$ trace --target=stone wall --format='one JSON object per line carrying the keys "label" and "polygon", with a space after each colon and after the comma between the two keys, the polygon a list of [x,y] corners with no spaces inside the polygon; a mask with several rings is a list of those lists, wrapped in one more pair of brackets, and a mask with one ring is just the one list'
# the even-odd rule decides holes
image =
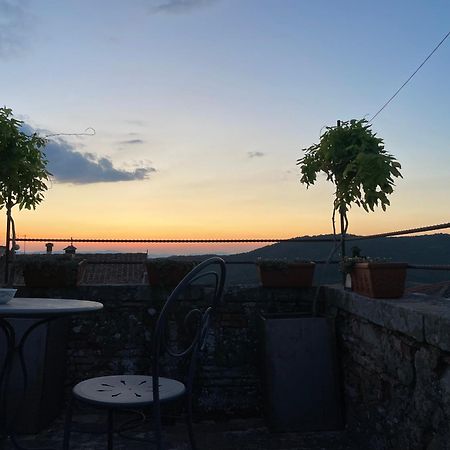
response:
{"label": "stone wall", "polygon": [[[197,382],[198,389],[195,407],[197,414],[204,417],[237,416],[253,416],[261,414],[262,404],[260,363],[259,359],[260,341],[258,333],[258,319],[261,312],[281,313],[309,311],[314,289],[265,289],[253,286],[237,286],[228,289],[212,330],[208,338],[203,360],[200,365]],[[75,298],[102,302],[105,307],[101,311],[72,318],[68,344],[67,384],[68,388],[80,380],[94,376],[123,373],[150,373],[152,333],[161,305],[167,297],[168,292],[143,285],[82,286],[77,288],[57,289],[21,288],[16,296],[66,298]],[[199,303],[204,290],[197,288],[189,292],[189,302],[181,301],[178,306],[180,319],[173,318],[169,335],[173,337],[174,342],[179,340],[179,326],[184,312]],[[165,372],[169,376],[178,370],[170,358],[164,360]]]}
{"label": "stone wall", "polygon": [[450,447],[450,299],[413,295],[396,300],[377,300],[364,297],[338,289],[325,289],[324,293],[331,313],[335,315],[340,359],[344,385],[346,413],[348,427],[364,436],[367,449],[419,450],[444,450]]}
{"label": "stone wall", "polygon": [[[327,314],[335,317],[340,368],[347,427],[363,436],[364,449],[414,450],[418,449],[437,450],[450,449],[450,332],[450,300],[417,295],[395,300],[373,300],[335,287],[324,287],[321,295]],[[301,312],[310,310],[315,289],[264,289],[260,287],[235,286],[227,290],[224,304],[217,317],[213,333],[208,338],[206,355],[199,373],[196,412],[201,416],[215,417],[225,415],[240,416],[260,414],[263,405],[259,353],[261,340],[258,334],[258,319],[260,312]],[[105,309],[97,313],[73,318],[68,347],[68,386],[86,377],[123,372],[146,372],[150,370],[152,331],[158,312],[167,293],[143,285],[84,286],[71,290],[31,290],[21,287],[18,296],[74,298],[101,301]],[[194,304],[199,301],[202,291],[198,289],[191,292]],[[167,361],[166,370],[170,373],[175,368]],[[186,310],[188,302],[180,302],[180,310]]]}

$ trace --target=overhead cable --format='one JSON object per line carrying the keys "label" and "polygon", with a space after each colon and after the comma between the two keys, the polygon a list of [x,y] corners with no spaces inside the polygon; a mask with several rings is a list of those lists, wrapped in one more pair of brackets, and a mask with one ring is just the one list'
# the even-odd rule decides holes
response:
{"label": "overhead cable", "polygon": [[431,57],[444,42],[450,35],[450,30],[444,37],[431,52],[426,58],[411,75],[400,87],[389,99],[376,113],[368,122],[372,122],[389,104],[399,93],[409,82]]}

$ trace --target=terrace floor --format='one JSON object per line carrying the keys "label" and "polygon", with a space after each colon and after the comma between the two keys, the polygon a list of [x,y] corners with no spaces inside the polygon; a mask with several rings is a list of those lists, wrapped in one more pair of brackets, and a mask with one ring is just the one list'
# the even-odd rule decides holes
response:
{"label": "terrace floor", "polygon": [[[267,428],[262,419],[256,418],[254,419],[236,419],[218,422],[208,421],[195,424],[195,433],[199,449],[210,450],[321,450],[327,449],[346,450],[357,450],[363,448],[347,431],[295,433],[271,433]],[[100,416],[96,415],[85,416],[74,419],[83,426],[83,422],[96,427],[97,432],[72,432],[70,448],[74,450],[98,450],[106,448],[106,435],[97,431],[102,427]],[[19,441],[22,446],[60,449],[62,445],[63,427],[63,419],[57,419],[50,428],[37,435],[20,436]],[[164,428],[169,444],[168,450],[184,450],[188,449],[186,429],[182,422],[166,426]],[[148,442],[139,442],[120,436],[116,436],[114,446],[115,450],[142,450],[152,448]],[[146,433],[137,431],[133,436],[145,437]],[[8,444],[4,450],[13,449],[12,445]]]}

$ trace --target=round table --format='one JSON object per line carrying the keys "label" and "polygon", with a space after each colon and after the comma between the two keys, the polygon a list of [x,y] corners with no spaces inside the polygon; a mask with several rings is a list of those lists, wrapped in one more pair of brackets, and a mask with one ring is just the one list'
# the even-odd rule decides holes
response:
{"label": "round table", "polygon": [[[24,393],[26,389],[27,374],[23,354],[23,349],[26,341],[30,334],[39,326],[61,317],[66,317],[72,315],[97,311],[103,308],[102,303],[91,301],[68,299],[34,298],[14,298],[7,304],[0,304],[0,328],[6,338],[7,346],[7,350],[4,363],[0,373],[0,414],[4,413],[6,409],[6,397],[8,390],[9,376],[16,354],[19,358],[22,372],[24,379]],[[15,421],[14,414],[12,419],[0,425],[0,433],[4,436],[0,438],[0,448],[2,441],[10,437],[13,445],[17,448],[23,448],[16,441],[13,430]],[[17,339],[14,328],[8,319],[39,319],[27,328],[20,339]],[[20,400],[16,403],[20,406]]]}
{"label": "round table", "polygon": [[69,315],[81,313],[97,311],[103,308],[102,304],[98,302],[81,300],[67,299],[32,298],[14,298],[7,304],[0,304],[0,318],[13,318],[22,317],[30,318],[49,317]]}

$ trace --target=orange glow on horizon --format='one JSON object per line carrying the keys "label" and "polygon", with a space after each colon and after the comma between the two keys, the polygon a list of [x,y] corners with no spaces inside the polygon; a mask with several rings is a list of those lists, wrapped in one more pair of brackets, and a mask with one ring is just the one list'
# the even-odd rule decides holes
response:
{"label": "orange glow on horizon", "polygon": [[[110,253],[148,253],[149,257],[163,255],[213,254],[227,254],[242,253],[250,251],[268,244],[242,243],[232,243],[228,244],[220,243],[213,244],[209,243],[181,244],[149,244],[127,243],[92,243],[74,242],[73,244],[77,249],[77,253],[89,253],[96,252],[101,253],[105,252]],[[20,248],[19,253],[46,253],[45,242],[19,242]],[[66,242],[54,242],[53,253],[62,253],[64,248],[70,244],[70,241]]]}
{"label": "orange glow on horizon", "polygon": [[[60,185],[48,193],[44,202],[34,211],[13,211],[18,237],[47,239],[55,244],[54,251],[61,252],[74,239],[286,239],[303,236],[328,235],[332,233],[330,204],[331,193],[318,190],[313,194],[297,189],[282,191],[278,197],[270,190],[273,200],[247,201],[226,197],[222,198],[215,192],[200,202],[193,197],[186,196],[181,203],[180,195],[164,199],[155,192],[143,190],[140,185],[126,184],[108,186],[100,185],[91,190],[85,186],[76,188]],[[351,208],[349,215],[349,233],[361,235],[374,234],[447,222],[446,211],[430,208],[429,215],[417,208],[422,205],[406,196],[402,205],[390,207],[387,212],[379,211],[369,214],[357,208]],[[148,252],[152,255],[223,253],[242,253],[271,243],[194,243],[169,244],[165,243],[98,243],[74,242],[78,252]],[[45,252],[45,242],[19,242],[22,252]],[[5,242],[5,218],[3,209],[0,213],[0,245]],[[150,198],[141,199],[138,195],[145,195]],[[140,201],[128,200],[136,197]],[[62,238],[64,242],[53,242]],[[399,198],[395,205],[402,203]]]}

